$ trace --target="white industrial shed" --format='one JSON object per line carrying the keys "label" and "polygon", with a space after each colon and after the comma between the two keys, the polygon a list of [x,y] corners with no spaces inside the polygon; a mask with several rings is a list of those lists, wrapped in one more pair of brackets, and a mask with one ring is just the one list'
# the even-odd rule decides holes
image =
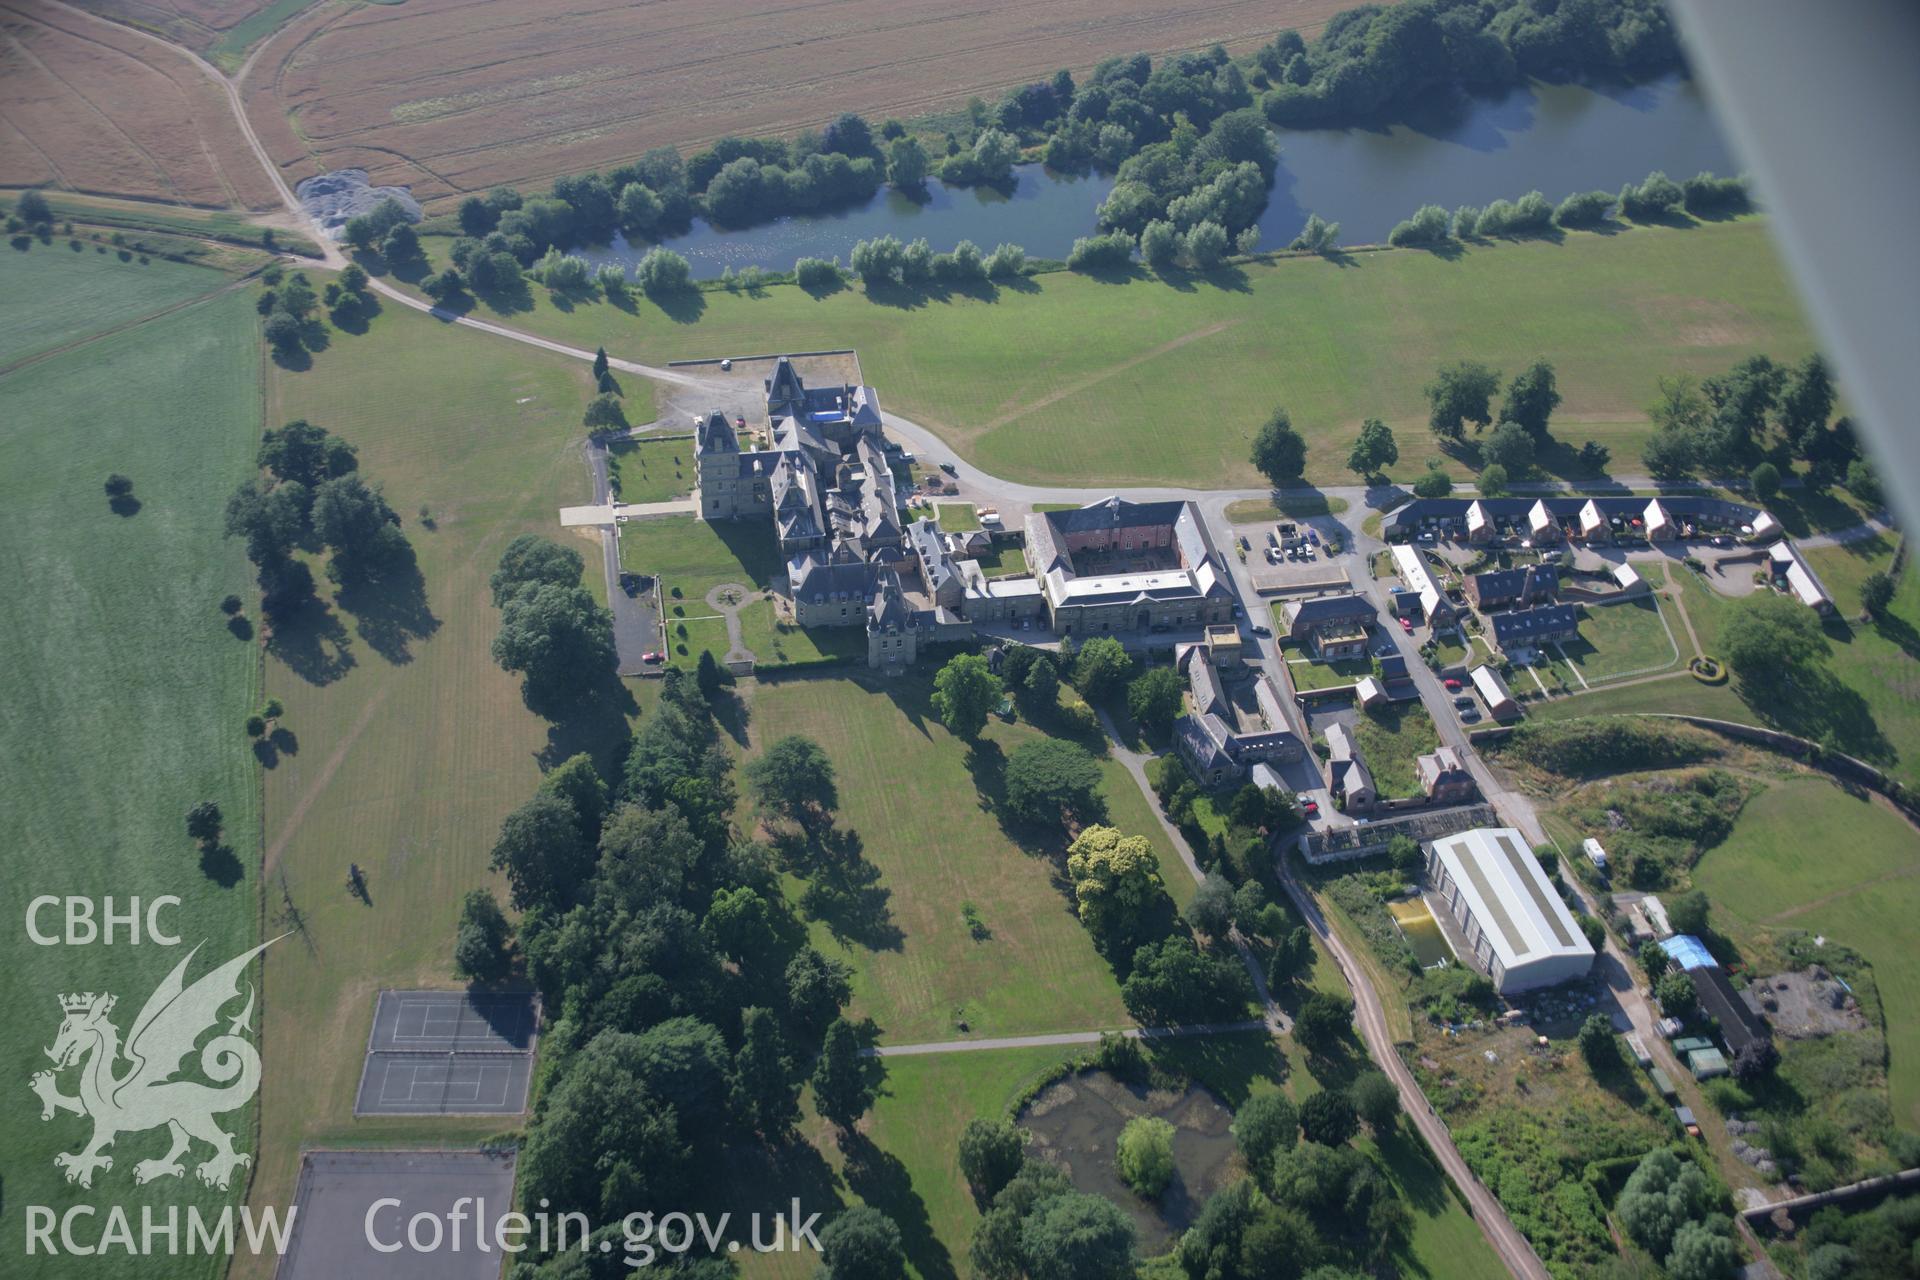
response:
{"label": "white industrial shed", "polygon": [[1486,973],[1502,995],[1561,983],[1588,974],[1595,952],[1539,865],[1520,832],[1510,828],[1477,828],[1432,843],[1428,866],[1429,882],[1435,895],[1445,903],[1470,948],[1469,962]]}

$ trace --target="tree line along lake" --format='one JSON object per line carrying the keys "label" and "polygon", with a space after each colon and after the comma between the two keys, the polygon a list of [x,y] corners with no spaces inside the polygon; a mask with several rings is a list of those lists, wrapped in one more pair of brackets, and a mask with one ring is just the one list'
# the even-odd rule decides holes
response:
{"label": "tree line along lake", "polygon": [[[1536,83],[1493,99],[1460,99],[1432,107],[1422,119],[1389,127],[1278,132],[1279,165],[1267,208],[1259,220],[1261,248],[1284,248],[1312,212],[1342,224],[1341,244],[1384,243],[1390,228],[1423,204],[1479,206],[1539,188],[1553,203],[1576,190],[1615,189],[1658,168],[1678,180],[1706,169],[1727,176],[1740,170],[1694,81],[1675,75],[1629,88]],[[1096,210],[1114,186],[1112,175],[1062,175],[1032,163],[1017,167],[1012,189],[951,187],[930,179],[922,196],[910,197],[886,187],[865,203],[828,213],[789,217],[731,230],[697,219],[691,230],[663,242],[688,259],[697,278],[712,278],[731,268],[788,271],[799,257],[848,258],[856,242],[890,234],[906,242],[923,237],[939,252],[966,238],[988,251],[1001,242],[1020,244],[1034,257],[1064,258],[1076,238],[1096,232]],[[575,249],[593,265],[634,265],[651,245],[616,236],[610,243]]]}

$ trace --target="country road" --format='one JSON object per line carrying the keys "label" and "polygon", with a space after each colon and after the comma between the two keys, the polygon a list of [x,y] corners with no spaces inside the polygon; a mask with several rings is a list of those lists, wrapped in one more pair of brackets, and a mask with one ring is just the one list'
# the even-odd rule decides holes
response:
{"label": "country road", "polygon": [[1305,890],[1291,877],[1283,858],[1279,864],[1282,883],[1312,930],[1333,955],[1355,996],[1356,1022],[1369,1055],[1399,1089],[1402,1106],[1440,1164],[1468,1201],[1470,1212],[1489,1243],[1513,1275],[1528,1280],[1552,1280],[1549,1272],[1524,1236],[1516,1229],[1499,1203],[1474,1174],[1460,1154],[1446,1126],[1432,1110],[1413,1075],[1394,1048],[1380,999],[1364,969],[1358,964]]}

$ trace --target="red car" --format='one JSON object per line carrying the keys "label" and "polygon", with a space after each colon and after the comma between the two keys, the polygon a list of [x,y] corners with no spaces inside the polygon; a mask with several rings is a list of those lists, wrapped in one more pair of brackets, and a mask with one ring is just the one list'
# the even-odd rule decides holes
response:
{"label": "red car", "polygon": [[1445,688],[1450,691],[1458,691],[1463,687],[1461,681],[1455,678],[1446,678],[1443,683]]}
{"label": "red car", "polygon": [[1413,627],[1411,621],[1404,617],[1402,617],[1397,620],[1405,633],[1411,635],[1413,631]]}
{"label": "red car", "polygon": [[1310,798],[1304,801],[1302,805],[1302,810],[1305,815],[1310,818],[1317,816],[1319,811],[1318,801]]}
{"label": "red car", "polygon": [[651,651],[641,655],[641,661],[646,664],[657,664],[665,661],[665,653],[658,651]]}

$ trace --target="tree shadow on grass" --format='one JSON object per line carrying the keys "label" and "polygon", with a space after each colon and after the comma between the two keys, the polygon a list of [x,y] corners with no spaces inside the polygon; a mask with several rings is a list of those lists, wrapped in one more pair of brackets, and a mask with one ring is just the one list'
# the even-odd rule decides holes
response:
{"label": "tree shadow on grass", "polygon": [[1872,627],[1877,634],[1898,647],[1910,658],[1920,658],[1920,631],[1905,619],[1891,613],[1884,613],[1872,622]]}
{"label": "tree shadow on grass", "polygon": [[137,514],[142,508],[143,504],[140,499],[129,493],[116,495],[109,499],[109,508],[114,514],[123,518],[129,518]]}
{"label": "tree shadow on grass", "polygon": [[925,1203],[913,1187],[912,1178],[903,1161],[878,1147],[869,1137],[856,1131],[845,1135],[841,1145],[846,1156],[845,1171],[847,1186],[869,1206],[881,1212],[900,1229],[905,1255],[923,1280],[953,1280],[957,1275],[949,1250],[935,1235]]}
{"label": "tree shadow on grass", "polygon": [[823,923],[838,941],[859,945],[873,951],[898,951],[904,946],[904,933],[892,920],[890,903],[891,891],[880,883],[881,872],[866,856],[858,832],[835,826],[831,818],[810,828],[786,829],[773,833],[772,846],[782,865],[808,882],[798,904],[807,918]]}
{"label": "tree shadow on grass", "polygon": [[311,599],[296,608],[284,611],[274,617],[266,650],[298,677],[310,684],[324,686],[338,680],[356,665],[347,631],[331,610],[317,599]]}
{"label": "tree shadow on grass", "polygon": [[[1824,668],[1795,675],[1793,684],[1782,681],[1759,691],[1743,681],[1741,696],[1761,722],[1875,764],[1891,764],[1895,758],[1894,748],[1880,728],[1864,696]],[[1850,628],[1841,642],[1851,641]]]}
{"label": "tree shadow on grass", "polygon": [[630,688],[609,668],[590,685],[565,701],[546,701],[529,708],[550,721],[546,745],[535,756],[543,771],[551,770],[579,753],[589,755],[603,778],[620,778],[630,734],[629,722],[638,709]]}
{"label": "tree shadow on grass", "polygon": [[424,579],[411,556],[376,578],[357,578],[340,586],[335,599],[340,608],[354,616],[357,632],[375,652],[396,666],[412,661],[411,643],[431,637],[441,625],[427,601]]}
{"label": "tree shadow on grass", "polygon": [[202,874],[219,887],[230,889],[239,883],[244,877],[243,865],[231,847],[223,843],[209,842],[201,846],[199,863]]}
{"label": "tree shadow on grass", "polygon": [[1402,1122],[1397,1120],[1390,1131],[1375,1135],[1376,1146],[1398,1182],[1411,1208],[1422,1215],[1434,1217],[1446,1212],[1451,1202],[1452,1191],[1448,1182],[1436,1165],[1424,1143]]}
{"label": "tree shadow on grass", "polygon": [[227,628],[235,638],[244,641],[251,641],[256,633],[251,621],[243,615],[237,615],[228,619]]}
{"label": "tree shadow on grass", "polygon": [[688,288],[666,293],[651,293],[644,295],[669,318],[678,324],[689,325],[697,323],[703,316],[707,306],[705,294],[696,288]]}

